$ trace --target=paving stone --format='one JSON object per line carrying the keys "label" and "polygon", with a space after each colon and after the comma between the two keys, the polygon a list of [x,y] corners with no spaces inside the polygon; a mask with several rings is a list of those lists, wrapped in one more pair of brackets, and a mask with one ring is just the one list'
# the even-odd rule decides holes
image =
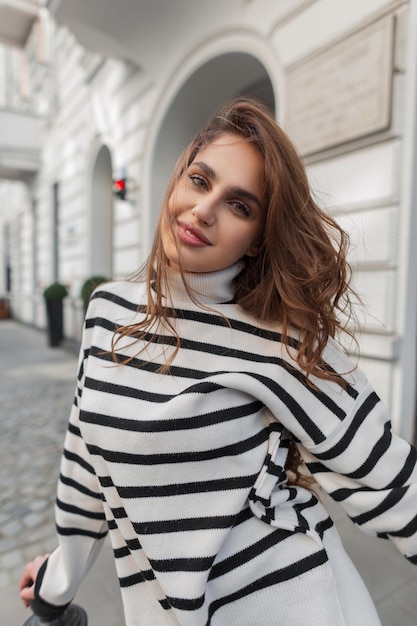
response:
{"label": "paving stone", "polygon": [[6,588],[10,586],[12,581],[9,572],[5,571],[0,571],[0,588]]}
{"label": "paving stone", "polygon": [[0,535],[0,554],[7,552],[14,549],[18,546],[18,542],[16,538],[17,537],[12,537],[2,538]]}
{"label": "paving stone", "polygon": [[50,500],[48,500],[40,498],[40,499],[31,501],[29,506],[31,511],[43,511],[49,508],[50,506]]}
{"label": "paving stone", "polygon": [[22,575],[24,564],[21,565],[10,569],[9,572],[12,582],[13,583],[15,583],[16,590],[18,587],[18,582],[19,582]]}
{"label": "paving stone", "polygon": [[0,382],[1,409],[0,420],[0,558],[2,565],[2,585],[16,579],[17,571],[22,569],[24,562],[39,552],[45,552],[45,544],[56,544],[54,516],[54,505],[60,458],[75,386],[77,355],[62,349],[52,349],[47,346],[44,334],[9,320],[0,324],[0,367],[2,371]]}
{"label": "paving stone", "polygon": [[21,518],[28,514],[30,510],[29,506],[26,506],[22,504],[18,505],[14,505],[10,507],[8,511],[10,517]]}
{"label": "paving stone", "polygon": [[5,537],[12,536],[16,536],[22,533],[23,529],[22,523],[17,519],[12,519],[1,526],[1,535]]}
{"label": "paving stone", "polygon": [[17,566],[22,567],[24,564],[24,558],[22,553],[19,549],[11,552],[4,554],[0,556],[0,561],[3,569],[11,569]]}

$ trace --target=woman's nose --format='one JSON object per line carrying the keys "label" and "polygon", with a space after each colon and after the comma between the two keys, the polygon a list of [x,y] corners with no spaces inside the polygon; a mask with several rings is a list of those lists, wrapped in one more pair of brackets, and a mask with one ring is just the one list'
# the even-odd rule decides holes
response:
{"label": "woman's nose", "polygon": [[205,201],[195,205],[192,210],[192,216],[200,222],[210,226],[214,224],[216,218],[216,214],[214,204],[209,201]]}

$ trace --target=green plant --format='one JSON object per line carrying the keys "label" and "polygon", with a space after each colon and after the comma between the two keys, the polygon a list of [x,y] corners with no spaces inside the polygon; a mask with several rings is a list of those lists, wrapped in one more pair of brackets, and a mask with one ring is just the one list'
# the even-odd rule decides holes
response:
{"label": "green plant", "polygon": [[48,300],[56,300],[65,298],[68,294],[68,290],[67,290],[66,286],[58,282],[55,282],[46,287],[43,293],[44,298]]}
{"label": "green plant", "polygon": [[86,307],[93,292],[95,288],[104,282],[108,282],[110,280],[106,277],[101,275],[93,275],[85,280],[81,288],[81,292],[80,294],[85,306]]}

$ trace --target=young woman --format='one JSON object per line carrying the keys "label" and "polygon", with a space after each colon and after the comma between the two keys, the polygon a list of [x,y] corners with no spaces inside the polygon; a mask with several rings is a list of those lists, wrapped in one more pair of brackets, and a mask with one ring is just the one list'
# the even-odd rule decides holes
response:
{"label": "young woman", "polygon": [[347,235],[313,202],[303,165],[292,144],[270,114],[257,102],[240,97],[223,107],[180,158],[168,188],[148,265],[133,280],[100,286],[89,303],[81,352],[78,387],[65,443],[56,506],[59,546],[48,558],[40,557],[26,566],[21,582],[21,598],[27,603],[32,597],[53,606],[69,604],[93,561],[108,531],[112,542],[128,626],[234,626],[375,626],[380,623],[371,599],[342,546],[332,522],[319,499],[322,488],[341,504],[354,522],[372,534],[392,539],[409,560],[417,563],[417,450],[391,433],[386,410],[360,370],[349,359],[335,341],[348,316],[350,299]]}

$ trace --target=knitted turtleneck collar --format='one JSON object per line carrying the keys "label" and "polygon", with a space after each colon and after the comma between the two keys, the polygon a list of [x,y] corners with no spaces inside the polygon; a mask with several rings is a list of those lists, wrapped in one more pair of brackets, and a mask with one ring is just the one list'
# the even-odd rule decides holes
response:
{"label": "knitted turtleneck collar", "polygon": [[[234,278],[239,274],[243,267],[243,263],[239,262],[220,271],[204,273],[186,273],[185,277],[188,285],[196,299],[203,304],[213,304],[226,303],[232,301],[234,296]],[[164,289],[164,295],[171,298],[173,302],[189,302],[190,298],[183,283],[181,273],[167,266],[167,290]]]}

